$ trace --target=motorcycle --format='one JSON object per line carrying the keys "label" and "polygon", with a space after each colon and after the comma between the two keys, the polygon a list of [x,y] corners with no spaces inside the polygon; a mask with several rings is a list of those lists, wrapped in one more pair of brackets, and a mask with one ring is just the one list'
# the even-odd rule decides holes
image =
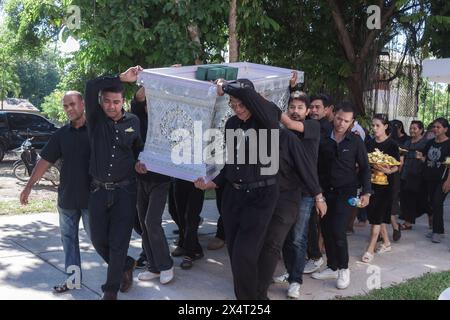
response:
{"label": "motorcycle", "polygon": [[[40,157],[32,145],[31,140],[34,138],[29,138],[23,141],[21,146],[13,151],[20,155],[20,159],[16,161],[13,165],[13,173],[16,178],[24,182],[28,181],[34,168]],[[54,164],[44,174],[42,178],[46,180],[51,182],[54,186],[58,186],[60,178],[60,172],[59,163]]]}

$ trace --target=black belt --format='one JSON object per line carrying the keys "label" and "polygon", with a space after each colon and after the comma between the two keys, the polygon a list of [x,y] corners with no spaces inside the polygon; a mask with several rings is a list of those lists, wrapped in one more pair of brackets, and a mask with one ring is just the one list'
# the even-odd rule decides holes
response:
{"label": "black belt", "polygon": [[263,187],[272,185],[276,184],[277,180],[276,178],[270,178],[272,179],[263,180],[251,183],[231,183],[231,184],[235,189],[240,190],[248,190]]}
{"label": "black belt", "polygon": [[94,179],[93,178],[92,182],[95,187],[100,187],[106,190],[114,190],[121,187],[126,186],[135,181],[131,179],[127,179],[117,182],[102,182],[98,180]]}

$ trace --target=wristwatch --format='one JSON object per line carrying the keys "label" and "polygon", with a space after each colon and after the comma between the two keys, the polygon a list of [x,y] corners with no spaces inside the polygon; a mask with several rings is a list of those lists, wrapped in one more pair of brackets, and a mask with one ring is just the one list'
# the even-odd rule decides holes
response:
{"label": "wristwatch", "polygon": [[326,202],[326,198],[323,196],[322,196],[318,198],[315,198],[315,202]]}

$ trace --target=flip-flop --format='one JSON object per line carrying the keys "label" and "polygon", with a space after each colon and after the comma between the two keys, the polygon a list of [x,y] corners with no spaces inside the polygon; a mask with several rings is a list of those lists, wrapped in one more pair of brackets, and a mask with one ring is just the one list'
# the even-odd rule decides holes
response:
{"label": "flip-flop", "polygon": [[59,294],[59,293],[63,293],[68,291],[70,290],[65,282],[60,284],[59,284],[53,287],[53,292]]}
{"label": "flip-flop", "polygon": [[374,258],[374,254],[373,254],[369,252],[365,252],[361,259],[363,263],[364,262],[367,263],[371,262]]}

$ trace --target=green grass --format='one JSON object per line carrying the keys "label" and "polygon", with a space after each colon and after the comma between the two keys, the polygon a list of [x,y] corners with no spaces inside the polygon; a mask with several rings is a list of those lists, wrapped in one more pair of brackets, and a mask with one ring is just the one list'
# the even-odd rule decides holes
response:
{"label": "green grass", "polygon": [[48,212],[56,212],[56,200],[30,200],[28,205],[24,206],[20,204],[19,200],[8,200],[6,201],[0,201],[0,216],[5,215],[27,214],[31,213]]}
{"label": "green grass", "polygon": [[347,300],[437,300],[441,293],[450,286],[450,271],[444,271],[446,272],[434,273],[427,273],[418,278],[411,279],[403,283],[391,287],[374,290],[367,294],[343,298]]}

